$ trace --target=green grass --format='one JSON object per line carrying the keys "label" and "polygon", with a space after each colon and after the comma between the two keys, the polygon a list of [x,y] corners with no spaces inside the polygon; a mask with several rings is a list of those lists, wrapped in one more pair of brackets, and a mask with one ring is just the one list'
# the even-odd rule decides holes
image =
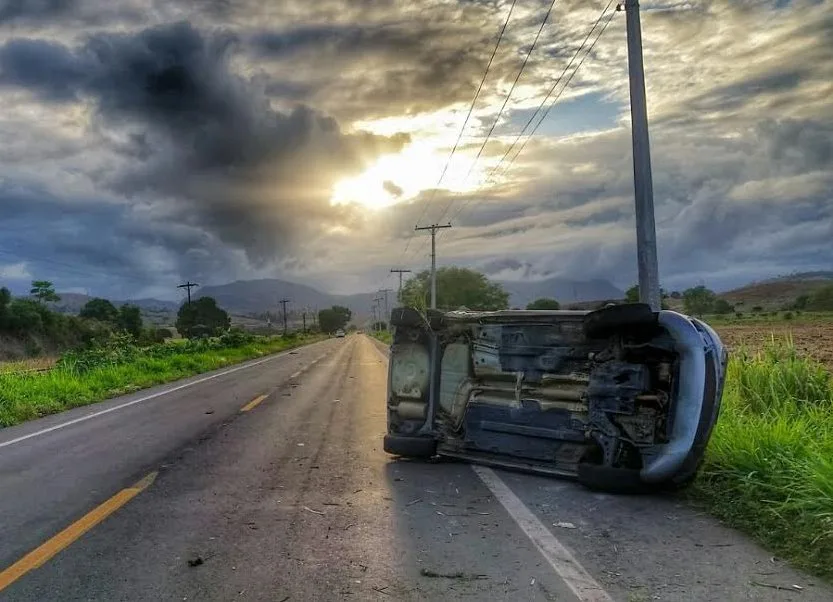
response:
{"label": "green grass", "polygon": [[392,333],[388,330],[384,330],[380,331],[371,331],[370,335],[384,343],[388,344],[392,344]]}
{"label": "green grass", "polygon": [[193,351],[182,345],[182,351],[172,350],[161,358],[146,353],[126,362],[94,367],[83,372],[65,366],[59,366],[47,372],[26,374],[0,374],[0,427],[9,426],[46,415],[85,405],[144,388],[172,381],[316,341],[322,337],[310,336],[300,336],[287,339],[280,337],[263,338],[237,347]]}
{"label": "green grass", "polygon": [[705,504],[711,512],[731,525],[748,532],[776,553],[799,567],[829,579],[833,578],[833,385],[830,374],[815,362],[799,357],[789,343],[777,341],[758,354],[737,353],[730,362],[721,415],[710,442],[705,464],[690,493]]}

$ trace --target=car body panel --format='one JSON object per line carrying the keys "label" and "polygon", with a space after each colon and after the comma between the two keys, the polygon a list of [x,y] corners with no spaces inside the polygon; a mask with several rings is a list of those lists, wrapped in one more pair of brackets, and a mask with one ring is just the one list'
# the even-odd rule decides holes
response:
{"label": "car body panel", "polygon": [[631,471],[645,485],[688,481],[697,470],[719,411],[727,357],[717,333],[701,321],[667,310],[655,313],[638,304],[595,311],[546,311],[452,312],[421,315],[414,310],[401,309],[394,311],[394,331],[389,369],[387,452],[397,453],[397,437],[422,437],[433,439],[437,454],[547,474],[576,477],[590,465]]}

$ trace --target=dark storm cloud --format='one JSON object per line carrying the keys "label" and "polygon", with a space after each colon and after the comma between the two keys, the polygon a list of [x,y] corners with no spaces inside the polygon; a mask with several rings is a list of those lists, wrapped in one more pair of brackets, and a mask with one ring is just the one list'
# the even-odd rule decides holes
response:
{"label": "dark storm cloud", "polygon": [[0,7],[0,24],[7,22],[33,20],[31,21],[48,20],[63,16],[69,13],[80,4],[80,0],[4,0]]}
{"label": "dark storm cloud", "polygon": [[160,196],[172,199],[164,210],[165,218],[208,230],[227,243],[246,250],[253,262],[267,262],[278,253],[290,252],[322,228],[356,219],[350,208],[329,206],[330,188],[338,178],[356,172],[380,154],[399,150],[408,140],[407,136],[380,137],[365,133],[345,135],[335,120],[302,105],[288,112],[273,111],[263,90],[231,71],[228,59],[236,37],[220,31],[205,35],[186,22],[151,28],[135,34],[95,34],[78,50],[37,40],[15,40],[0,48],[0,83],[28,88],[45,100],[59,102],[82,98],[95,104],[95,127],[127,139],[115,150],[132,158],[128,168],[114,175],[100,174],[101,183],[129,197]]}

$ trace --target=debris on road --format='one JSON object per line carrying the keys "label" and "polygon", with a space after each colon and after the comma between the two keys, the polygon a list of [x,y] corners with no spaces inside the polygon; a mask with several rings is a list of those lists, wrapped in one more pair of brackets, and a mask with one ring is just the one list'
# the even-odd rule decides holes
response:
{"label": "debris on road", "polygon": [[467,574],[461,571],[453,573],[439,573],[426,568],[422,568],[419,575],[430,578],[440,578],[460,580],[469,581],[485,579],[489,579],[487,575],[483,575]]}
{"label": "debris on road", "polygon": [[750,581],[751,585],[785,591],[802,591],[804,588],[801,586],[794,584],[790,587],[756,581]]}
{"label": "debris on road", "polygon": [[422,498],[417,498],[407,503],[406,506],[410,506],[420,502],[422,501]]}
{"label": "debris on road", "polygon": [[189,559],[187,562],[190,567],[196,567],[202,565],[204,562],[203,558],[199,556],[197,556],[197,557],[193,559]]}
{"label": "debris on road", "polygon": [[558,523],[553,523],[553,527],[554,526],[561,528],[572,529],[577,529],[576,525],[570,522],[556,522]]}
{"label": "debris on road", "polygon": [[326,514],[325,513],[321,511],[315,510],[307,506],[303,506],[303,509],[311,513],[318,515],[324,516]]}

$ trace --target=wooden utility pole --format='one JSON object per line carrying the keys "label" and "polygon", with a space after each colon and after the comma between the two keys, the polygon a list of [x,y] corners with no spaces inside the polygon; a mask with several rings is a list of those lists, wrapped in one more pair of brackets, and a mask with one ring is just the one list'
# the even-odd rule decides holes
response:
{"label": "wooden utility pole", "polygon": [[[391,289],[384,289],[381,291],[384,295],[385,309],[385,316],[384,320],[387,324],[389,322],[390,314],[388,299],[388,293],[393,291]],[[388,326],[389,328],[389,323]]]}
{"label": "wooden utility pole", "polygon": [[451,222],[446,225],[441,225],[435,224],[423,227],[417,226],[415,227],[415,231],[420,231],[429,230],[431,233],[431,308],[436,310],[436,297],[437,293],[436,286],[436,234],[438,230],[452,227]]}
{"label": "wooden utility pole", "polygon": [[284,298],[278,302],[282,304],[283,312],[283,322],[284,326],[283,333],[285,337],[288,331],[287,330],[287,313],[286,306],[291,300]]}
{"label": "wooden utility pole", "polygon": [[191,303],[191,288],[197,287],[200,285],[196,283],[192,283],[188,280],[186,283],[178,285],[177,288],[183,288],[187,289],[187,301],[190,306]]}

